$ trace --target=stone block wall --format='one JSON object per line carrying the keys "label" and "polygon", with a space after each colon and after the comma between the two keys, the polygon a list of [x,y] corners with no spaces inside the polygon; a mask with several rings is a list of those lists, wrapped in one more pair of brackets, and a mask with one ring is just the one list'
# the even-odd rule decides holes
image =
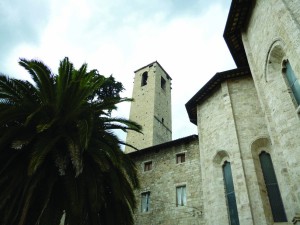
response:
{"label": "stone block wall", "polygon": [[[135,191],[138,206],[135,212],[135,224],[138,225],[184,225],[198,225],[203,224],[202,191],[201,175],[199,159],[198,137],[194,135],[157,146],[130,153],[129,154],[136,164],[141,185],[140,189]],[[176,186],[186,185],[187,202],[186,206],[176,206]],[[150,192],[150,208],[148,212],[141,212],[141,194],[145,192]],[[176,154],[185,152],[185,162],[181,163],[176,163]],[[144,171],[144,163],[152,160],[152,169],[149,171]]]}
{"label": "stone block wall", "polygon": [[[157,62],[154,62],[136,71],[135,72],[134,84],[132,96],[134,100],[131,104],[129,119],[138,123],[143,127],[142,134],[136,132],[130,131],[127,134],[126,142],[134,146],[139,149],[141,149],[162,143],[172,140],[171,95],[171,79]],[[142,86],[142,78],[145,71],[147,74],[147,84]],[[126,147],[125,152],[133,151],[131,147]],[[161,79],[164,79],[165,83],[164,89],[162,88]]]}
{"label": "stone block wall", "polygon": [[[129,119],[139,123],[142,126],[143,130],[142,129],[143,134],[138,133],[133,131],[128,131],[126,139],[126,142],[134,146],[139,149],[147,147],[152,146],[153,138],[153,123],[155,91],[155,72],[154,74],[155,69],[153,66],[149,67],[148,66],[136,71],[134,79],[134,84],[132,96],[134,100],[131,104],[130,113]],[[141,86],[142,80],[142,75],[145,71],[148,73],[147,85]],[[134,150],[132,148],[125,146],[125,152],[129,152]]]}
{"label": "stone block wall", "polygon": [[255,3],[248,22],[247,29],[242,33],[242,37],[246,53],[265,119],[272,147],[272,157],[287,216],[290,222],[300,214],[300,166],[299,162],[300,158],[300,119],[298,107],[290,90],[285,79],[284,64],[284,60],[288,60],[295,73],[296,77],[300,80],[300,16],[300,1],[274,0],[271,5],[269,1],[260,0]]}
{"label": "stone block wall", "polygon": [[[172,140],[172,121],[171,98],[171,79],[159,65],[154,64],[155,70],[156,81],[155,90],[156,95],[154,101],[154,113],[155,121],[154,119],[153,140],[153,145],[160,144]],[[161,79],[165,80],[165,85],[163,88],[161,85]]]}
{"label": "stone block wall", "polygon": [[240,224],[273,224],[268,217],[268,211],[265,210],[263,198],[261,192],[263,186],[263,182],[257,174],[255,164],[253,155],[257,156],[257,152],[252,153],[251,146],[254,141],[263,138],[267,139],[268,133],[267,128],[252,78],[249,76],[240,78],[230,79],[223,82],[219,88],[198,106],[197,115],[197,120],[199,136],[199,142],[203,189],[204,215],[205,224],[229,224],[224,187],[222,168],[224,161],[229,161],[231,165],[233,179]]}

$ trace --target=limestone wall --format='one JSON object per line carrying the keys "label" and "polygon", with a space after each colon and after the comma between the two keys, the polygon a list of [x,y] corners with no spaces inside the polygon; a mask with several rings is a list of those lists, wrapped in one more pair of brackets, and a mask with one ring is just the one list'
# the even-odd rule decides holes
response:
{"label": "limestone wall", "polygon": [[[156,69],[152,66],[153,67],[146,67],[136,72],[134,79],[134,84],[132,96],[134,100],[131,104],[130,113],[129,119],[139,123],[142,126],[143,130],[142,129],[143,135],[136,132],[130,131],[127,133],[126,142],[134,146],[139,149],[151,146],[152,145],[153,129],[154,100],[155,96],[155,75],[154,70]],[[147,71],[148,73],[147,85],[141,86],[142,80],[142,74]],[[133,149],[125,147],[125,152],[129,152],[133,150]]]}
{"label": "limestone wall", "polygon": [[[165,147],[157,148],[145,151],[137,154],[131,152],[130,155],[137,165],[141,188],[135,191],[138,204],[135,214],[135,225],[142,225],[198,225],[203,224],[202,211],[201,171],[200,171],[198,141],[197,136],[195,136],[187,143],[182,142],[178,144]],[[176,187],[182,185],[186,185],[187,197],[187,206],[176,206]],[[150,191],[150,208],[149,212],[141,212],[141,193]],[[176,161],[176,154],[184,152],[186,155],[186,162],[177,164]],[[144,172],[144,163],[152,160],[153,166],[152,170]]]}
{"label": "limestone wall", "polygon": [[[155,74],[156,78],[155,93],[156,93],[154,101],[154,113],[155,121],[154,119],[153,145],[160,144],[172,140],[172,117],[171,112],[172,114],[171,105],[171,81],[170,77],[166,74],[161,67],[153,65],[156,67]],[[161,78],[166,82],[164,88],[161,87]]]}
{"label": "limestone wall", "polygon": [[201,165],[203,189],[204,214],[205,224],[229,224],[226,201],[224,191],[224,184],[222,170],[222,166],[225,160],[229,161],[231,165],[240,224],[271,224],[266,215],[260,191],[259,182],[261,183],[261,177],[257,177],[251,147],[254,140],[259,139],[268,135],[262,111],[260,107],[253,81],[251,77],[245,77],[227,80],[223,82],[218,90],[204,101],[198,107],[197,119],[199,136],[199,144],[201,159]]}
{"label": "limestone wall", "polygon": [[[134,121],[142,125],[143,131],[142,129],[143,134],[131,131],[128,132],[126,142],[134,146],[139,149],[141,149],[172,140],[171,109],[171,81],[169,76],[162,69],[157,62],[155,62],[142,68],[135,73],[132,98],[135,100],[131,104],[129,119]],[[146,85],[142,85],[142,77],[144,72],[147,72],[148,77]],[[161,83],[161,78],[165,79],[165,88],[162,90]],[[126,147],[124,152],[129,152],[133,151],[133,148]]]}
{"label": "limestone wall", "polygon": [[271,5],[269,1],[259,0],[254,6],[247,28],[242,34],[243,41],[251,70],[267,126],[272,148],[271,153],[277,178],[289,222],[292,221],[295,216],[300,213],[300,166],[299,162],[300,158],[300,119],[297,110],[298,107],[286,82],[283,67],[283,60],[288,59],[298,79],[300,79],[300,18],[300,1],[274,0]]}

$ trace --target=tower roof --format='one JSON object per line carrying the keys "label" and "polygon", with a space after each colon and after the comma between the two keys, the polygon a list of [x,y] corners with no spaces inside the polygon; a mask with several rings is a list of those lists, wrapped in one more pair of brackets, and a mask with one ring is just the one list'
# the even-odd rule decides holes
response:
{"label": "tower roof", "polygon": [[172,80],[172,79],[169,75],[159,63],[158,61],[155,61],[151,63],[138,69],[134,71],[134,73],[138,72],[138,71],[150,66],[151,66],[155,63],[160,66],[160,67],[164,72],[167,76],[168,79]]}

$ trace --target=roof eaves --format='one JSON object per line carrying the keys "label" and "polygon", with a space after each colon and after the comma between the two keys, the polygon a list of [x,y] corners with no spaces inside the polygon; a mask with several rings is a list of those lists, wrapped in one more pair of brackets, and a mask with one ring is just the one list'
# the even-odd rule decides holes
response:
{"label": "roof eaves", "polygon": [[180,144],[188,143],[196,139],[198,139],[198,135],[191,135],[189,136],[188,136],[171,141],[149,147],[135,151],[128,153],[128,155],[132,156],[141,155],[139,154],[144,154],[157,150],[165,148],[167,148]]}
{"label": "roof eaves", "polygon": [[155,61],[151,63],[136,70],[133,72],[135,73],[147,67],[149,67],[153,65],[155,63],[157,63],[167,76],[168,79],[171,80],[173,79],[170,77],[170,76],[160,64],[158,61]]}
{"label": "roof eaves", "polygon": [[239,68],[222,72],[217,73],[199,90],[185,105],[187,112],[191,122],[196,125],[197,125],[197,104],[198,104],[204,100],[209,96],[210,96],[212,92],[214,92],[218,86],[219,87],[222,82],[228,79],[232,78],[236,78],[246,76],[251,76],[251,73],[249,67],[242,67],[244,68]]}
{"label": "roof eaves", "polygon": [[253,0],[233,0],[231,4],[230,10],[228,16],[226,24],[224,31],[223,36],[228,47],[235,62],[237,66],[237,67],[241,67],[248,66],[248,63],[241,35],[241,30],[245,26],[250,13]]}

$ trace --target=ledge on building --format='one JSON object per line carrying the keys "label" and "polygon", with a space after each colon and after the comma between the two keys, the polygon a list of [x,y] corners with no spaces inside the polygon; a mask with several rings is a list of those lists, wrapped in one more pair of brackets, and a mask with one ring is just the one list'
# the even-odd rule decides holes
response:
{"label": "ledge on building", "polygon": [[139,150],[128,153],[128,155],[133,156],[135,156],[151,152],[159,150],[165,148],[167,148],[179,145],[179,144],[183,144],[190,143],[190,142],[198,139],[198,135],[192,135],[188,136],[171,141],[149,147]]}

